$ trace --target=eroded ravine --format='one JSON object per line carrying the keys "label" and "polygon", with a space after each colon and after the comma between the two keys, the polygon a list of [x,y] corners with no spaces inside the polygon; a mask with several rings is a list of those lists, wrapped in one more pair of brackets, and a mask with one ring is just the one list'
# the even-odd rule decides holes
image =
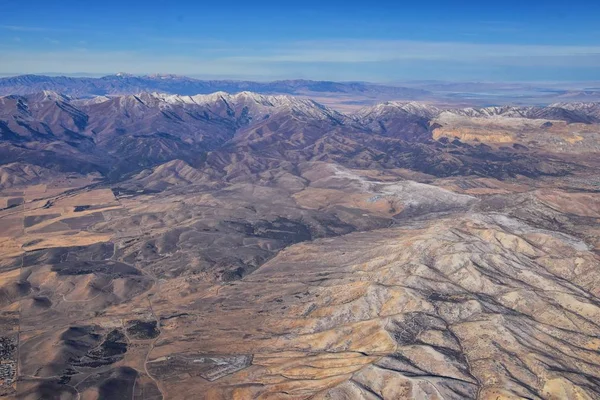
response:
{"label": "eroded ravine", "polygon": [[[191,296],[178,308],[194,315],[200,326],[186,322],[186,317],[167,324],[152,353],[155,374],[169,391],[177,387],[182,399],[192,394],[183,388],[200,388],[219,398],[275,397],[280,398],[464,398],[596,398],[597,390],[600,307],[595,293],[598,282],[598,255],[550,232],[515,233],[493,222],[494,215],[474,215],[425,222],[412,226],[362,233],[291,246],[242,281],[221,288],[217,295],[209,289],[200,299]],[[200,375],[221,364],[207,360],[211,354],[214,358],[253,356],[252,365],[240,370],[230,365],[219,379],[209,382]],[[191,361],[182,376],[173,376],[160,369],[160,360],[166,364],[174,356],[203,361]],[[160,293],[166,302],[159,314],[168,312],[169,285]]]}

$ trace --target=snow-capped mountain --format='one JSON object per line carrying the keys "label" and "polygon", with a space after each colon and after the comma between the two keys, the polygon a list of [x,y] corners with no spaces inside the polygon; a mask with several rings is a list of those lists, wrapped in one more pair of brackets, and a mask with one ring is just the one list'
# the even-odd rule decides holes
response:
{"label": "snow-capped mountain", "polygon": [[429,130],[428,125],[428,121],[433,118],[442,111],[431,104],[416,102],[399,102],[393,101],[379,104],[359,110],[354,116],[355,121],[377,133],[399,137],[412,139],[426,136]]}
{"label": "snow-capped mountain", "polygon": [[[180,159],[193,166],[210,161],[215,168],[225,169],[232,163],[244,166],[238,173],[259,170],[274,161],[311,159],[352,159],[358,166],[367,167],[373,163],[407,166],[431,173],[448,174],[455,169],[456,160],[438,164],[426,162],[432,157],[439,162],[436,148],[430,146],[439,127],[447,130],[441,136],[472,138],[474,134],[453,132],[455,119],[485,120],[477,123],[485,127],[487,118],[492,125],[514,119],[544,120],[531,126],[542,126],[548,121],[591,124],[599,120],[595,113],[597,109],[593,104],[544,107],[497,107],[457,109],[443,109],[427,103],[409,102],[388,102],[364,109],[354,114],[343,114],[309,99],[285,95],[267,95],[246,91],[235,94],[216,92],[211,94],[179,95],[151,92],[117,96],[100,96],[89,99],[75,99],[57,92],[48,90],[28,95],[13,95],[0,97],[0,156],[5,163],[27,160],[41,167],[70,171],[96,171],[109,177],[118,177],[176,159]],[[485,134],[485,129],[478,129],[479,134]]]}
{"label": "snow-capped mountain", "polygon": [[357,118],[364,119],[364,118],[377,119],[388,115],[392,115],[402,113],[425,118],[430,118],[435,116],[441,112],[440,109],[428,103],[418,102],[407,102],[391,101],[378,104],[374,106],[364,108],[360,110],[355,114]]}
{"label": "snow-capped mountain", "polygon": [[410,118],[416,118],[433,119],[441,115],[452,115],[473,118],[492,118],[496,117],[553,120],[559,120],[571,123],[590,123],[600,120],[600,103],[556,103],[545,107],[531,106],[497,106],[478,108],[440,108],[427,103],[417,102],[385,102],[369,107],[363,108],[353,115],[355,119],[367,124],[395,121],[401,121]]}
{"label": "snow-capped mountain", "polygon": [[600,119],[600,103],[596,102],[575,102],[573,103],[561,102],[559,103],[555,103],[550,105],[550,107],[557,108],[585,114]]}
{"label": "snow-capped mountain", "polygon": [[429,95],[428,91],[420,89],[381,85],[361,82],[342,82],[295,80],[285,80],[269,82],[236,81],[230,80],[202,80],[176,75],[164,75],[158,74],[143,76],[135,76],[123,72],[98,78],[31,75],[24,75],[4,78],[0,78],[0,95],[19,94],[28,94],[45,90],[51,90],[77,97],[88,97],[102,95],[115,95],[134,94],[142,92],[156,92],[185,95],[208,94],[220,91],[231,93],[237,93],[247,91],[263,94],[311,94],[333,93],[376,97],[380,96],[410,99],[421,99]]}

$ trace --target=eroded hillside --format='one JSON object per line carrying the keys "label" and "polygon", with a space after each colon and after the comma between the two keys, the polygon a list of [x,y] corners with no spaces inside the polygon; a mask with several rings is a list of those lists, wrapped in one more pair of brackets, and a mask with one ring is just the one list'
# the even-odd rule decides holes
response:
{"label": "eroded hillside", "polygon": [[600,185],[598,159],[598,116],[594,105],[443,110],[425,104],[387,103],[348,116],[306,99],[248,93],[187,96],[148,94],[80,100],[50,92],[0,98],[0,319],[0,387],[3,395],[16,398],[107,399],[207,398],[322,399],[594,399],[600,397]]}

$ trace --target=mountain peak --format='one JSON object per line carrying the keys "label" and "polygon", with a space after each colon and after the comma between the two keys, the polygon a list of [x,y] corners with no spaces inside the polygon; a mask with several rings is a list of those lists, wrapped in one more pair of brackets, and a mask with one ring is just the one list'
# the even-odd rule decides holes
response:
{"label": "mountain peak", "polygon": [[430,118],[439,114],[442,110],[430,104],[421,102],[392,101],[388,101],[361,109],[355,115],[358,119],[371,118],[392,117],[396,114],[408,115],[412,115],[425,118]]}
{"label": "mountain peak", "polygon": [[594,117],[600,118],[600,102],[579,102],[569,103],[562,102],[556,103],[550,105],[549,107],[556,108],[577,112],[581,112]]}
{"label": "mountain peak", "polygon": [[44,90],[29,94],[23,96],[19,96],[29,101],[44,102],[42,101],[68,102],[72,100],[71,97],[55,91],[51,90]]}
{"label": "mountain peak", "polygon": [[151,102],[157,101],[161,104],[172,105],[183,105],[211,107],[221,102],[225,102],[228,107],[239,108],[247,108],[247,113],[258,115],[266,115],[272,113],[270,110],[286,110],[290,112],[316,118],[332,117],[338,119],[344,118],[343,115],[316,102],[306,98],[284,95],[264,95],[249,91],[245,91],[234,94],[220,91],[209,94],[201,94],[189,96],[156,92],[145,92],[134,95],[122,96],[134,100],[141,100],[145,104]]}
{"label": "mountain peak", "polygon": [[144,76],[147,78],[159,80],[176,80],[191,79],[184,76],[173,74],[152,74]]}

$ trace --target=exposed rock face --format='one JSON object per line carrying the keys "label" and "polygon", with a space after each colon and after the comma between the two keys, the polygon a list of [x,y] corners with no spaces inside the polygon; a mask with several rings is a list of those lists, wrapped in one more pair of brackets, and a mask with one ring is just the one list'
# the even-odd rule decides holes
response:
{"label": "exposed rock face", "polygon": [[[246,373],[209,386],[224,399],[234,392],[242,396],[342,398],[499,398],[597,398],[598,390],[597,326],[600,316],[598,297],[598,257],[581,241],[555,232],[538,229],[497,214],[473,214],[451,219],[441,219],[384,231],[375,231],[288,248],[243,281],[190,306],[207,324],[201,333],[213,339],[198,345],[198,352],[217,347],[254,354],[254,366]],[[152,352],[155,357],[174,352],[178,345],[167,339]],[[180,329],[164,333],[186,341],[187,333]],[[250,310],[252,317],[242,315]]]}
{"label": "exposed rock face", "polygon": [[446,110],[415,103],[390,103],[348,116],[309,100],[249,93],[188,96],[151,93],[81,100],[48,91],[34,95],[0,97],[0,184],[0,394],[17,398],[238,399],[600,399],[600,184],[598,158],[598,126],[592,104]]}
{"label": "exposed rock face", "polygon": [[89,100],[78,100],[53,92],[45,92],[23,96],[0,97],[0,155],[5,163],[24,163],[68,173],[101,174],[113,181],[119,181],[135,173],[178,159],[217,178],[229,180],[248,180],[252,175],[277,168],[293,171],[292,163],[307,161],[330,161],[354,168],[406,168],[437,176],[473,174],[504,178],[520,175],[532,176],[569,174],[578,165],[556,154],[584,154],[586,158],[597,151],[600,133],[593,108],[582,106],[574,110],[559,107],[470,109],[444,111],[428,105],[416,103],[386,103],[348,116],[309,100],[285,96],[271,96],[245,92],[233,95],[221,92],[205,95],[187,96],[146,93]]}

